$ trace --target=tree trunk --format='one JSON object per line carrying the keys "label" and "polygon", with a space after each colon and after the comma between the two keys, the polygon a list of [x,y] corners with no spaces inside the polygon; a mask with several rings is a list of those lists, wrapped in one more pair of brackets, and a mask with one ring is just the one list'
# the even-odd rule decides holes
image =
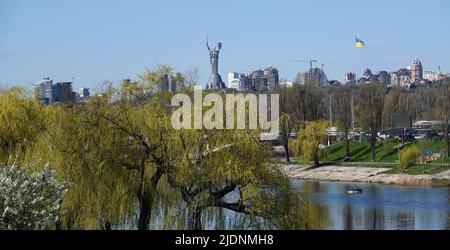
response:
{"label": "tree trunk", "polygon": [[371,139],[370,138],[371,149],[372,161],[375,161],[376,154],[374,153],[376,153],[375,150],[375,143],[376,141],[375,136],[375,132],[372,132]]}
{"label": "tree trunk", "polygon": [[285,154],[286,158],[286,163],[290,163],[290,161],[289,148],[288,143],[284,143]]}
{"label": "tree trunk", "polygon": [[[143,158],[140,164],[140,185],[138,191],[139,212],[138,225],[137,224],[138,230],[147,230],[150,221],[152,204],[153,204],[153,195],[151,191],[154,191],[158,180],[154,181],[154,175],[148,186],[145,186],[146,181],[145,178],[145,163],[147,159]],[[152,188],[154,189],[149,189]]]}
{"label": "tree trunk", "polygon": [[153,201],[153,198],[149,191],[144,191],[140,194],[139,203],[139,207],[140,211],[138,221],[138,230],[147,230],[150,221],[151,213],[151,209]]}
{"label": "tree trunk", "polygon": [[188,230],[202,230],[201,214],[202,210],[202,209],[196,206],[194,207],[189,209],[189,217],[188,226]]}
{"label": "tree trunk", "polygon": [[100,230],[112,230],[111,224],[110,224],[109,220],[105,220],[102,224],[100,228]]}
{"label": "tree trunk", "polygon": [[314,155],[313,160],[314,164],[313,167],[316,168],[320,167],[319,157],[319,153],[318,152]]}
{"label": "tree trunk", "polygon": [[346,149],[346,158],[349,162],[350,160],[350,141],[348,137],[348,131],[345,132]]}

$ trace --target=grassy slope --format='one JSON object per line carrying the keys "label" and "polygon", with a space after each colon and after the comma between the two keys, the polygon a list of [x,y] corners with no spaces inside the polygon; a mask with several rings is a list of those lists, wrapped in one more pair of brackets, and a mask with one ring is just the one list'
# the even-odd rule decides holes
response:
{"label": "grassy slope", "polygon": [[[376,158],[375,162],[380,162],[382,167],[382,162],[389,162],[393,163],[398,161],[398,151],[394,147],[399,144],[395,142],[376,142]],[[354,142],[350,144],[350,150],[351,160],[354,162],[372,162],[370,144],[367,142],[359,143],[361,142]],[[320,160],[324,161],[341,161],[345,156],[345,143],[338,143],[326,148],[327,155]],[[430,174],[450,169],[450,166],[432,166],[428,164],[424,166],[415,166],[408,169],[408,173],[413,174]],[[445,143],[442,141],[416,141],[415,143],[419,148],[423,152],[430,148],[434,152],[445,152]],[[397,166],[393,167],[392,166],[388,173],[399,173],[401,169]],[[449,163],[449,159],[445,155],[443,161],[439,160],[432,163],[438,165],[441,163]],[[405,148],[410,146],[408,144]]]}

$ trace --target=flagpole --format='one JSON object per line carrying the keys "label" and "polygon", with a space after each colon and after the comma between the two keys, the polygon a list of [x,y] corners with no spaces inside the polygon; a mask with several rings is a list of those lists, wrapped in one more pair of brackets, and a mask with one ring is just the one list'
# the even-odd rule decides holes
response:
{"label": "flagpole", "polygon": [[[353,90],[352,88],[351,95],[351,106],[352,130],[353,132],[355,129],[355,125],[354,102]],[[355,54],[356,67],[355,76],[355,85],[359,84],[358,83],[358,64],[357,51]],[[356,34],[355,37],[355,50],[357,49],[356,44]]]}
{"label": "flagpole", "polygon": [[355,34],[355,46],[356,54],[355,52],[356,66],[356,70],[355,74],[356,80],[356,84],[358,84],[358,53],[357,55],[358,51],[357,53],[358,47],[356,45],[356,40],[357,38]]}

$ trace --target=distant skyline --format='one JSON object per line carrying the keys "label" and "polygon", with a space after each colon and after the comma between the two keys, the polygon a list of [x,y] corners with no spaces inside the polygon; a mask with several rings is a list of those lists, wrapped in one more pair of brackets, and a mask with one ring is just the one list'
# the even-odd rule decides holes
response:
{"label": "distant skyline", "polygon": [[[107,79],[116,83],[124,78],[133,78],[158,64],[170,64],[175,71],[184,72],[196,66],[200,71],[200,83],[203,87],[208,80],[210,68],[209,55],[204,43],[207,33],[212,46],[221,41],[223,45],[219,61],[219,72],[225,82],[229,72],[244,72],[273,65],[279,69],[281,78],[293,80],[298,72],[309,70],[309,64],[289,61],[312,58],[318,60],[317,67],[325,63],[324,69],[328,79],[342,80],[343,72],[355,71],[358,63],[358,76],[362,75],[364,68],[370,68],[374,72],[381,70],[392,71],[409,66],[415,57],[420,57],[425,70],[435,70],[440,65],[443,72],[450,72],[450,14],[450,1],[444,0],[416,1],[353,1],[273,1],[269,0],[253,1],[230,0],[226,1],[177,1],[173,0],[155,1],[84,0],[70,1],[40,0],[0,0],[0,86],[19,85],[27,87],[46,76],[56,81],[74,81],[74,91],[84,86],[95,90],[99,83]],[[355,34],[366,43],[366,48],[355,48],[354,42]]]}

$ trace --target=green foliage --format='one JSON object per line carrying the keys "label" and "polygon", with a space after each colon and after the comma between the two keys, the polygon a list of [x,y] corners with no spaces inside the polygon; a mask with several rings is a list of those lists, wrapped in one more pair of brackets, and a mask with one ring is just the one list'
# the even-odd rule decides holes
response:
{"label": "green foliage", "polygon": [[4,163],[12,156],[14,157],[30,148],[41,132],[44,128],[44,122],[43,109],[36,103],[32,99],[25,96],[23,89],[17,88],[12,88],[0,91],[0,161]]}
{"label": "green foliage", "polygon": [[[18,163],[32,161],[49,162],[57,178],[70,183],[70,189],[62,201],[60,222],[63,229],[89,229],[132,228],[171,228],[179,229],[197,227],[202,224],[191,225],[188,219],[195,215],[201,223],[201,216],[208,216],[218,220],[224,216],[224,209],[244,214],[242,224],[264,228],[268,227],[295,228],[298,223],[284,219],[289,211],[278,209],[277,205],[288,181],[280,170],[267,163],[270,155],[259,140],[259,131],[250,131],[238,129],[222,130],[174,130],[170,122],[173,109],[169,104],[173,94],[160,88],[161,74],[171,73],[172,69],[164,65],[145,73],[135,81],[116,89],[109,85],[103,95],[92,97],[86,102],[69,106],[63,105],[40,106],[16,89],[2,91],[0,95],[0,124],[1,160],[6,161],[12,156],[18,155]],[[157,225],[151,223],[152,216],[163,220]],[[288,197],[291,203],[300,202],[293,195]],[[42,166],[37,164],[32,171],[42,171]],[[193,94],[188,88],[184,93]],[[229,196],[237,197],[229,201]]]}
{"label": "green foliage", "polygon": [[401,167],[406,170],[408,168],[416,164],[416,162],[420,154],[419,149],[416,145],[414,145],[405,149],[400,152],[400,167]]}
{"label": "green foliage", "polygon": [[318,166],[319,158],[324,151],[320,146],[321,144],[325,144],[326,136],[326,130],[330,124],[326,121],[320,120],[322,121],[307,122],[305,128],[299,131],[299,141],[298,146],[300,146],[300,150],[304,163],[308,163],[314,160],[315,166]]}
{"label": "green foliage", "polygon": [[[376,155],[375,162],[393,162],[398,161],[398,151],[394,148],[400,143],[398,142],[389,141],[387,142],[377,141],[375,144]],[[368,162],[372,161],[371,154],[371,146],[369,142],[350,142],[350,152],[351,160],[354,161]],[[326,158],[323,160],[334,161],[339,161],[344,160],[346,155],[345,142],[339,142],[341,143],[336,143],[326,148],[327,154]]]}

